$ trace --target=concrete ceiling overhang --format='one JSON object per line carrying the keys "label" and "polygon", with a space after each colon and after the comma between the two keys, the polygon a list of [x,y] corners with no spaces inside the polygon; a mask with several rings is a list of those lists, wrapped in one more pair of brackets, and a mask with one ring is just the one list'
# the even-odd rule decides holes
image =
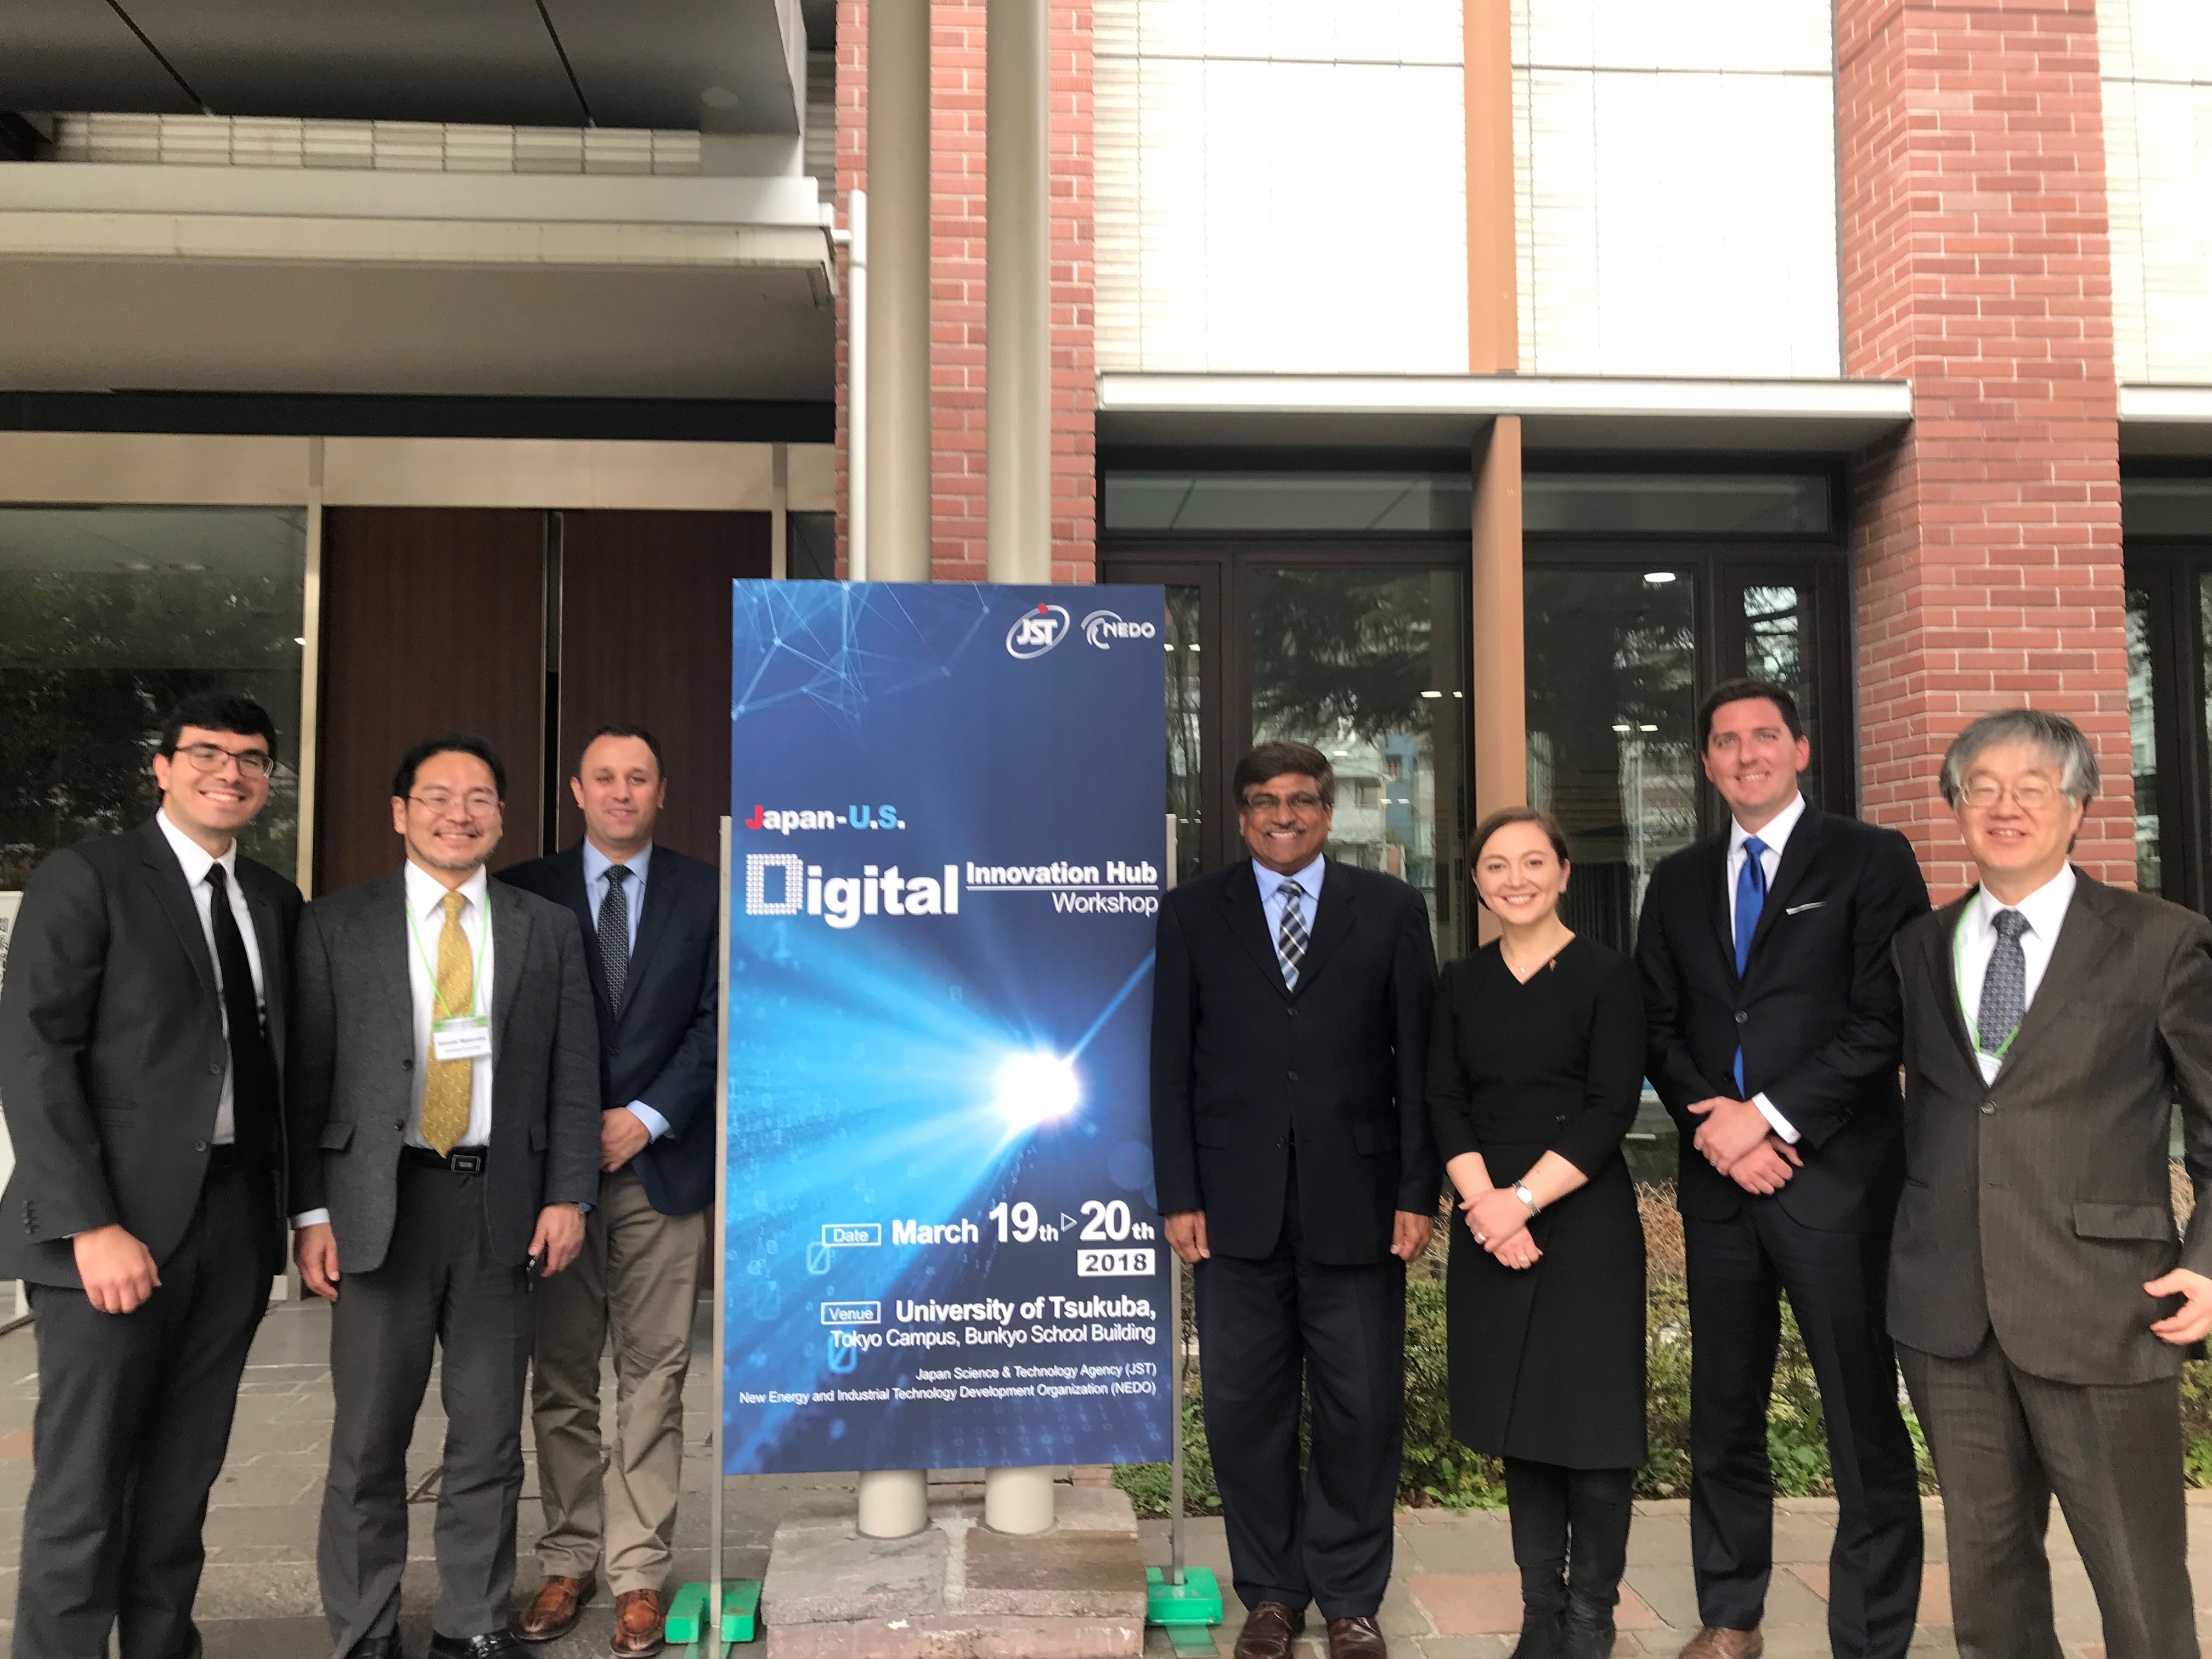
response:
{"label": "concrete ceiling overhang", "polygon": [[834,384],[834,267],[826,214],[811,179],[434,174],[89,164],[0,167],[0,314],[39,323],[0,331],[0,386],[18,390],[137,389],[510,396],[827,399]]}
{"label": "concrete ceiling overhang", "polygon": [[1902,428],[1911,417],[1911,389],[1905,382],[1838,380],[1703,380],[1498,375],[1401,376],[1109,373],[1099,378],[1099,441],[1119,445],[1316,447],[1445,447],[1468,445],[1500,415],[1521,416],[1524,446],[1534,448],[1852,453]]}
{"label": "concrete ceiling overhang", "polygon": [[2212,457],[2212,386],[2122,386],[2118,392],[2119,448],[2124,456]]}
{"label": "concrete ceiling overhang", "polygon": [[802,130],[805,33],[799,0],[378,0],[370,4],[246,0],[33,0],[0,6],[0,110],[88,110],[580,126],[587,125],[794,134]]}

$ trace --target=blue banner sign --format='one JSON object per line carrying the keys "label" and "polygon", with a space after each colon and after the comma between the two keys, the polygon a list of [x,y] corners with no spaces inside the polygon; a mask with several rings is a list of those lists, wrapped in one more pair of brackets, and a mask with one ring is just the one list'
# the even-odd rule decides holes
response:
{"label": "blue banner sign", "polygon": [[1153,1201],[1147,1106],[1152,939],[1165,874],[1164,594],[1160,587],[1054,587],[743,581],[735,583],[724,1463],[727,1474],[1160,1461],[1169,1455],[1167,1255]]}

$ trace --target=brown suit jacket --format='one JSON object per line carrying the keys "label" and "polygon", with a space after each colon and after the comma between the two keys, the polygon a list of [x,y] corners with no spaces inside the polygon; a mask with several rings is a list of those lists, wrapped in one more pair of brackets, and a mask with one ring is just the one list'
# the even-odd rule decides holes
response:
{"label": "brown suit jacket", "polygon": [[[2142,1285],[2178,1266],[2212,1275],[2212,922],[2181,906],[2080,877],[2050,963],[1994,1083],[1984,1085],[1959,1000],[1952,939],[1970,894],[1903,929],[1896,945],[1905,1006],[1906,1182],[1893,1236],[1887,1327],[1898,1343],[1943,1358],[1967,1358],[1992,1330],[2010,1362],[2033,1375],[2075,1384],[2125,1384],[2173,1376],[2193,1352],[2165,1344],[2147,1328],[2179,1303],[2146,1295]],[[2184,1110],[2186,1161],[2197,1200],[2186,1238],[2178,1236],[2171,1201],[2168,1148],[2173,1103]]]}

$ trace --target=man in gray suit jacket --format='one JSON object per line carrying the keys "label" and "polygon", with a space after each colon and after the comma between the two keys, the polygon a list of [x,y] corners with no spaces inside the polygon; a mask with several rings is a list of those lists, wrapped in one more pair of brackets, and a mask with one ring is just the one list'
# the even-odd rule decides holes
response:
{"label": "man in gray suit jacket", "polygon": [[[1941,782],[1981,875],[1977,889],[1901,932],[1896,946],[1904,994],[1907,1178],[1894,1231],[1888,1323],[1943,1489],[1955,1632],[1960,1659],[2060,1659],[2044,1539],[2054,1492],[2098,1595],[2108,1659],[2192,1659],[2198,1652],[2189,1583],[2177,1381],[2185,1357],[2212,1328],[2212,922],[2175,904],[2097,882],[2067,863],[2098,773],[2088,739],[2063,717],[2022,708],[1983,716],[1960,733],[1944,759]],[[2170,1199],[2168,1144],[2173,1103],[2181,1104],[2196,1207],[2186,1237],[2178,1237]]]}
{"label": "man in gray suit jacket", "polygon": [[529,1284],[574,1260],[598,1185],[599,1127],[597,1029],[579,930],[565,908],[485,877],[503,824],[504,767],[483,739],[456,734],[417,744],[395,775],[392,812],[407,857],[399,872],[313,902],[300,927],[289,1125],[296,1258],[307,1288],[334,1301],[331,1364],[336,1409],[319,1548],[319,1579],[337,1659],[398,1659],[400,1586],[408,1540],[405,1454],[438,1348],[447,1423],[435,1534],[441,1589],[428,1652],[437,1659],[497,1659],[520,1652],[507,1629],[523,1474],[520,1422],[533,1328]]}

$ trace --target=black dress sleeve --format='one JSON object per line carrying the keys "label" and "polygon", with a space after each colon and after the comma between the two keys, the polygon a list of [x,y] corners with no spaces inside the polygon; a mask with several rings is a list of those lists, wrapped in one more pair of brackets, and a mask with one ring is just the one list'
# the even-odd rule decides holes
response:
{"label": "black dress sleeve", "polygon": [[1472,1085],[1459,1051],[1456,1029],[1465,1012],[1462,1004],[1475,958],[1465,958],[1445,966],[1436,999],[1427,1056],[1427,1105],[1437,1151],[1445,1162],[1463,1154],[1480,1152],[1472,1121]]}
{"label": "black dress sleeve", "polygon": [[1642,988],[1637,964],[1630,958],[1608,954],[1597,972],[1588,1040],[1583,1108],[1571,1121],[1553,1149],[1589,1178],[1595,1176],[1608,1159],[1615,1156],[1637,1114],[1646,1053],[1646,1037]]}

